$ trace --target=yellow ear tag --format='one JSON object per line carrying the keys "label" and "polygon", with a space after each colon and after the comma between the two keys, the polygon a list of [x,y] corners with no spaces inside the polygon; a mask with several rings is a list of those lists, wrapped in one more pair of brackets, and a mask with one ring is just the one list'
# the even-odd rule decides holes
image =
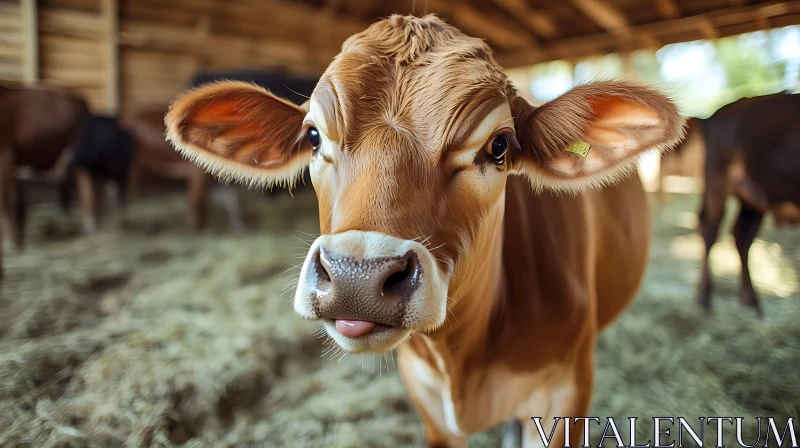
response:
{"label": "yellow ear tag", "polygon": [[566,149],[566,151],[574,153],[578,155],[583,158],[586,158],[590,150],[590,144],[586,142],[582,141],[576,141],[569,145]]}

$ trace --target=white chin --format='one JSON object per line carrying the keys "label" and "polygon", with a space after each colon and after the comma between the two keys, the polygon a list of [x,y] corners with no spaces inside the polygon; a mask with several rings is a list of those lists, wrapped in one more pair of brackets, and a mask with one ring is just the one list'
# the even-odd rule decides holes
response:
{"label": "white chin", "polygon": [[345,351],[351,353],[362,353],[366,352],[381,353],[391,351],[409,338],[413,331],[405,328],[379,328],[362,336],[355,338],[346,337],[337,331],[334,323],[328,320],[323,320],[322,323],[324,328],[330,337]]}

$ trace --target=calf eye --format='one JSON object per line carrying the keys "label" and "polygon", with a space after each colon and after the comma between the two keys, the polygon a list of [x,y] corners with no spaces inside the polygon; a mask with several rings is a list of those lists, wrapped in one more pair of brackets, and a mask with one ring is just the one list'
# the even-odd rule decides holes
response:
{"label": "calf eye", "polygon": [[308,129],[307,134],[310,144],[311,142],[312,148],[316,151],[320,147],[321,143],[321,137],[317,129],[312,127]]}
{"label": "calf eye", "polygon": [[486,151],[491,158],[498,164],[502,164],[504,161],[504,157],[506,152],[508,148],[508,140],[506,134],[498,134],[488,141],[486,148]]}

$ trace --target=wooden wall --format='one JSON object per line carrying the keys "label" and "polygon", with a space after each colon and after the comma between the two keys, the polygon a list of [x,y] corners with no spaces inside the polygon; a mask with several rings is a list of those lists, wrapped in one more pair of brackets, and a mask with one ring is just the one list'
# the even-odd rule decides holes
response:
{"label": "wooden wall", "polygon": [[305,74],[319,75],[335,54],[346,37],[363,28],[364,24],[354,20],[338,20],[340,27],[314,27],[327,18],[327,11],[283,0],[0,0],[0,79],[65,86],[84,95],[93,111],[100,113],[130,112],[154,106],[163,107],[179,92],[184,89],[199,70],[228,70],[274,68]]}
{"label": "wooden wall", "polygon": [[21,2],[17,1],[13,2],[6,2],[0,1],[0,79],[6,79],[14,81],[24,81],[24,60],[25,56],[23,12],[22,11]]}

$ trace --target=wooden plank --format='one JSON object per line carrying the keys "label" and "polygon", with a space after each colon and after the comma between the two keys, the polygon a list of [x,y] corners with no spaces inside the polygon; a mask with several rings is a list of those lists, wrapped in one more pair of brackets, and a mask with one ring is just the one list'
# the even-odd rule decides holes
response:
{"label": "wooden plank", "polygon": [[102,18],[104,35],[105,51],[105,56],[107,61],[106,80],[106,105],[108,112],[114,114],[118,112],[120,107],[120,83],[119,60],[119,45],[118,41],[119,31],[119,19],[118,0],[102,0]]}
{"label": "wooden plank", "polygon": [[472,34],[489,40],[497,47],[501,49],[515,49],[528,48],[535,52],[534,48],[537,44],[533,39],[528,37],[526,32],[508,21],[479,10],[468,4],[453,0],[432,0],[428,3],[430,11],[451,17],[455,25]]}
{"label": "wooden plank", "polygon": [[177,8],[172,4],[151,5],[143,2],[136,1],[132,2],[124,2],[121,6],[120,17],[124,20],[129,19],[136,20],[149,21],[159,23],[168,23],[180,26],[189,26],[195,22],[197,14],[196,10],[185,8]]}
{"label": "wooden plank", "polygon": [[12,14],[0,13],[0,32],[21,32],[23,28],[22,18],[21,14]]}
{"label": "wooden plank", "polygon": [[542,48],[542,52],[538,57],[525,51],[506,52],[495,54],[498,62],[507,67],[518,67],[558,59],[569,59],[616,52],[622,49],[629,51],[638,48],[646,48],[652,44],[640,36],[651,36],[662,45],[690,40],[704,39],[706,31],[701,30],[703,22],[709,21],[717,30],[717,37],[724,37],[762,29],[760,21],[765,18],[773,25],[780,24],[784,26],[800,23],[800,2],[792,1],[780,1],[762,5],[755,5],[730,8],[705,14],[637,26],[630,29],[631,36],[627,39],[605,33],[560,40]]}
{"label": "wooden plank", "polygon": [[78,68],[57,68],[43,67],[41,78],[43,80],[57,81],[66,85],[73,86],[89,86],[101,88],[105,82],[106,73],[101,70]]}
{"label": "wooden plank", "polygon": [[24,45],[24,39],[20,33],[0,33],[0,45]]}
{"label": "wooden plank", "polygon": [[123,23],[120,38],[121,44],[129,47],[146,48],[205,55],[211,58],[235,55],[265,59],[273,58],[280,61],[299,61],[311,57],[309,49],[305,44],[290,40],[260,39],[252,39],[243,37],[218,35],[210,36],[208,40],[198,39],[197,30],[176,28],[168,29],[146,23],[128,21]]}
{"label": "wooden plank", "polygon": [[40,40],[41,51],[43,56],[42,60],[45,61],[49,58],[51,54],[59,53],[68,54],[92,54],[101,55],[103,50],[102,42],[94,40],[90,40],[67,36],[63,36],[48,34],[42,34]]}
{"label": "wooden plank", "polygon": [[0,79],[12,81],[23,81],[23,75],[20,69],[20,64],[12,61],[6,61],[0,60]]}
{"label": "wooden plank", "polygon": [[103,25],[100,16],[96,14],[87,12],[65,10],[51,9],[49,10],[42,10],[40,14],[39,25],[41,32],[46,33],[77,37],[88,39],[104,39]]}
{"label": "wooden plank", "polygon": [[39,8],[43,11],[51,9],[56,9],[80,11],[97,14],[100,12],[100,5],[99,0],[39,0]]}
{"label": "wooden plank", "polygon": [[48,55],[47,59],[43,65],[49,71],[66,70],[72,67],[80,67],[86,69],[101,71],[105,70],[107,66],[107,62],[103,55],[83,54],[69,54],[61,53]]}
{"label": "wooden plank", "polygon": [[662,18],[668,20],[672,19],[676,19],[680,17],[680,12],[678,6],[674,0],[655,0],[656,6]]}
{"label": "wooden plank", "polygon": [[28,84],[35,84],[39,78],[39,49],[38,28],[37,24],[38,20],[36,0],[21,0],[20,8],[21,6],[20,17],[22,22],[24,53],[22,73],[24,82]]}
{"label": "wooden plank", "polygon": [[0,2],[0,15],[5,16],[9,16],[16,17],[21,14],[21,5],[15,1],[14,3],[8,2]]}
{"label": "wooden plank", "polygon": [[492,0],[495,4],[523,22],[527,27],[539,36],[548,39],[556,39],[559,35],[557,26],[553,20],[546,14],[531,9],[524,0]]}
{"label": "wooden plank", "polygon": [[710,40],[714,40],[719,38],[719,33],[716,27],[712,21],[705,16],[697,17],[697,27],[700,31],[704,39]]}
{"label": "wooden plank", "polygon": [[[0,59],[16,59],[22,61],[25,57],[25,52],[23,46],[14,44],[9,45],[0,45]],[[21,66],[23,64],[20,62]]]}
{"label": "wooden plank", "polygon": [[607,31],[625,35],[629,34],[629,25],[628,21],[622,12],[606,0],[570,0],[572,5],[574,6],[594,22]]}

